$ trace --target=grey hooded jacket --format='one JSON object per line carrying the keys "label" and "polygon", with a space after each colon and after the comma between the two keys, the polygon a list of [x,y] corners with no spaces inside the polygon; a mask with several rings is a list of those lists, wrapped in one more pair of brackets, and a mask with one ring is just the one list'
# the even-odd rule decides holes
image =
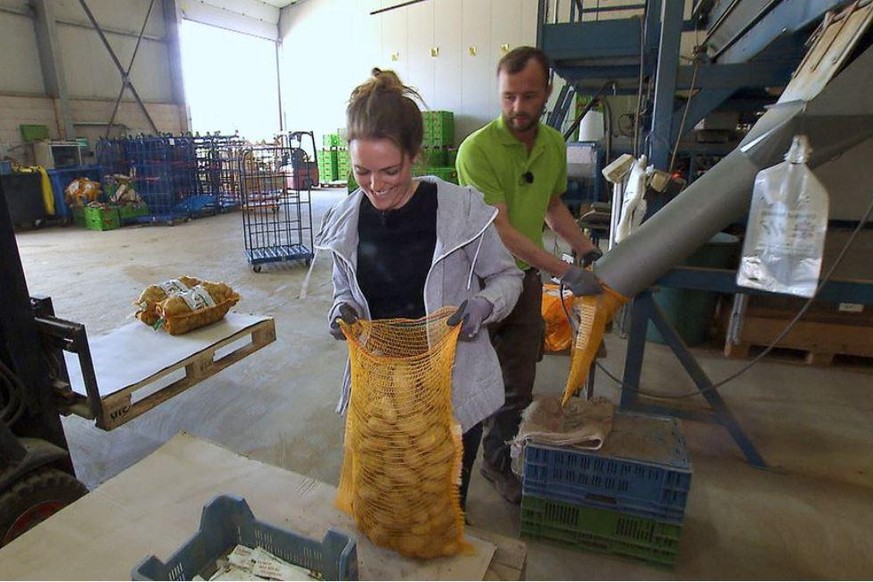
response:
{"label": "grey hooded jacket", "polygon": [[[460,187],[434,177],[418,178],[436,183],[438,200],[436,242],[432,264],[426,279],[424,293],[425,307],[428,314],[446,306],[458,306],[466,299],[479,295],[492,303],[493,309],[485,324],[501,320],[511,312],[521,292],[523,274],[516,266],[515,260],[502,243],[493,224],[497,211],[483,202],[481,193],[470,187]],[[485,329],[472,340],[458,342],[453,373],[453,407],[455,417],[464,432],[499,408],[504,403],[504,388],[500,366]],[[364,195],[359,188],[327,212],[315,242],[316,250],[331,252],[333,260],[334,303],[328,315],[329,322],[337,318],[340,303],[348,303],[365,319],[370,319],[369,307],[356,279],[358,234],[357,229],[360,204]],[[347,364],[338,412],[345,413],[350,393],[350,372]]]}

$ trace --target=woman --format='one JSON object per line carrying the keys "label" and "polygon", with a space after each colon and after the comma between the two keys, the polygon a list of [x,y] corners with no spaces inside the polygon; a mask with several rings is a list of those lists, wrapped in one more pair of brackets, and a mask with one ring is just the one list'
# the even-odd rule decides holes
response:
{"label": "woman", "polygon": [[[403,85],[395,73],[374,69],[372,77],[353,91],[347,108],[347,135],[354,176],[360,187],[328,212],[317,237],[316,248],[333,253],[334,302],[328,316],[332,336],[343,339],[335,320],[340,316],[369,319],[402,318],[418,319],[445,306],[459,306],[466,302],[455,318],[463,322],[452,377],[453,412],[464,431],[461,500],[464,508],[469,478],[481,436],[480,422],[503,404],[504,390],[499,363],[483,326],[502,319],[512,310],[520,294],[523,276],[492,225],[497,210],[484,204],[481,193],[471,188],[463,188],[433,177],[413,178],[413,165],[423,140],[423,122],[415,91]],[[344,412],[349,399],[350,379],[347,368],[339,411]]]}

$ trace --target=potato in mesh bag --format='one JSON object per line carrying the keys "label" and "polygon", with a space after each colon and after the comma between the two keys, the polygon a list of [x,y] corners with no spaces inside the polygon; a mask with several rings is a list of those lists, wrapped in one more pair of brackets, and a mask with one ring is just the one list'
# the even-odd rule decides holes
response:
{"label": "potato in mesh bag", "polygon": [[157,304],[169,297],[183,293],[201,283],[199,279],[188,276],[180,276],[180,277],[159,283],[150,285],[141,293],[139,297],[134,303],[138,308],[135,317],[147,325],[154,325],[160,318],[157,312]]}
{"label": "potato in mesh bag", "polygon": [[159,323],[170,335],[179,335],[218,321],[224,317],[231,307],[239,301],[240,296],[227,285],[222,283],[214,283],[205,281],[184,292],[167,298],[157,303],[156,310],[160,318]]}
{"label": "potato in mesh bag", "polygon": [[345,454],[336,505],[354,516],[358,528],[377,545],[393,549],[406,556],[425,559],[456,554],[469,548],[463,537],[464,522],[459,503],[458,487],[461,461],[461,432],[452,415],[451,392],[451,372],[459,328],[447,326],[445,322],[454,309],[448,308],[419,320],[359,320],[360,334],[347,334],[352,374],[352,387],[346,426]]}

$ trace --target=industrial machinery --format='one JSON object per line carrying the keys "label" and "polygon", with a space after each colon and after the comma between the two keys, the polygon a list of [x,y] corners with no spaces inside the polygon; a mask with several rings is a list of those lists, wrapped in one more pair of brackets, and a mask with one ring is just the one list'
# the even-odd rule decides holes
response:
{"label": "industrial machinery", "polygon": [[[736,285],[732,269],[683,269],[676,266],[715,234],[741,220],[747,212],[757,172],[781,162],[794,136],[807,135],[815,150],[807,165],[812,169],[873,138],[873,103],[868,94],[873,78],[873,2],[764,2],[737,0],[726,2],[695,2],[695,13],[709,18],[707,56],[694,65],[678,66],[683,2],[653,1],[601,10],[642,10],[643,17],[593,21],[582,2],[570,2],[570,22],[550,22],[548,6],[557,20],[555,4],[542,1],[539,42],[553,60],[557,70],[578,92],[613,85],[628,88],[627,80],[639,75],[639,93],[654,92],[648,126],[638,120],[640,137],[632,143],[659,169],[669,171],[681,134],[735,95],[751,87],[784,87],[778,98],[747,131],[741,133],[736,147],[722,152],[723,158],[641,224],[640,228],[604,255],[594,268],[602,283],[628,301],[633,298],[627,356],[622,384],[622,408],[667,414],[718,423],[728,430],[751,464],[762,467],[766,464],[726,407],[716,388],[653,302],[648,287],[655,284],[727,293],[753,293]],[[697,387],[712,409],[711,414],[639,403],[639,383],[648,321],[655,323]],[[819,295],[833,301],[873,304],[869,283],[831,281],[819,288]],[[676,97],[677,89],[697,89],[684,103]],[[868,173],[860,173],[855,188],[862,186],[870,193]],[[590,58],[596,51],[611,51],[610,59],[597,62]],[[859,230],[869,218],[869,212],[858,220]],[[819,23],[813,33],[797,34]]]}
{"label": "industrial machinery", "polygon": [[30,298],[27,288],[4,192],[0,185],[0,278],[3,282],[0,298],[0,436],[0,545],[6,544],[61,508],[87,493],[86,487],[76,479],[60,417],[65,405],[58,396],[68,380],[64,360],[56,341],[65,343],[75,350],[81,349],[85,357],[83,371],[92,375],[84,326],[55,318],[50,298]]}

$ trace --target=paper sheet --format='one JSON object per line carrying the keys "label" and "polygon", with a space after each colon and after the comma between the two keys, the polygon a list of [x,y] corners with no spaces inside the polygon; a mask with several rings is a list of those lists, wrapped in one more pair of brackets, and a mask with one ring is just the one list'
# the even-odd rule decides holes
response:
{"label": "paper sheet", "polygon": [[[269,319],[270,317],[239,314],[231,312],[218,322],[179,336],[172,336],[162,330],[155,330],[139,321],[129,323],[111,332],[88,339],[98,387],[101,397],[108,396],[151,377],[212,346],[250,326]],[[86,395],[84,383],[77,355],[64,352],[72,388],[77,394]]]}

